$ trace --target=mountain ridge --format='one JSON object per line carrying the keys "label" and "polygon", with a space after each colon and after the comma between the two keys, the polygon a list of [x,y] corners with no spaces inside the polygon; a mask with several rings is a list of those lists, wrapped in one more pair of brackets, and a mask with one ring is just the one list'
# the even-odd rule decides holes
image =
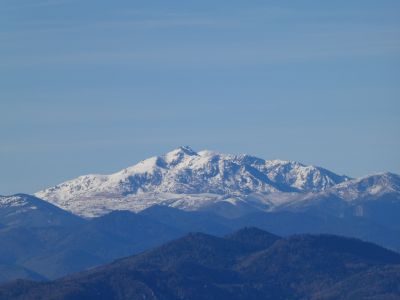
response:
{"label": "mountain ridge", "polygon": [[[196,205],[202,206],[202,200],[204,205],[231,197],[239,199],[243,199],[252,194],[266,195],[276,193],[297,193],[320,192],[352,179],[344,175],[338,175],[324,168],[304,165],[295,161],[273,160],[267,160],[244,154],[239,155],[223,154],[206,150],[198,152],[185,145],[163,155],[151,157],[111,175],[101,175],[91,174],[78,177],[55,186],[35,193],[36,196],[63,208],[84,216],[97,216],[109,212],[111,208],[139,211],[152,205],[164,203],[185,209],[196,209]],[[193,198],[192,204],[188,198]]]}
{"label": "mountain ridge", "polygon": [[283,238],[255,228],[245,228],[224,237],[218,237],[202,233],[191,233],[155,248],[136,255],[119,259],[109,264],[49,282],[17,281],[7,283],[0,286],[0,299],[148,299],[298,299],[347,299],[351,295],[350,284],[357,287],[356,294],[366,295],[368,291],[368,299],[383,299],[388,296],[394,299],[400,295],[400,291],[396,283],[400,277],[400,254],[361,240],[331,235],[296,235]]}

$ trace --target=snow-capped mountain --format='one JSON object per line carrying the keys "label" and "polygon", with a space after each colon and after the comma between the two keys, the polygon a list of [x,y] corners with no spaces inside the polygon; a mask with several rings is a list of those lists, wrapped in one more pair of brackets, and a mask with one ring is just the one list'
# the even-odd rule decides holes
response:
{"label": "snow-capped mountain", "polygon": [[339,217],[351,216],[355,216],[359,217],[366,216],[371,220],[376,221],[381,224],[390,224],[390,227],[397,227],[392,224],[397,224],[400,211],[400,176],[396,174],[385,172],[346,181],[320,192],[306,194],[294,196],[288,201],[282,202],[276,210],[297,212],[314,211],[322,212]]}
{"label": "snow-capped mountain", "polygon": [[208,203],[228,199],[242,199],[252,194],[266,195],[280,193],[296,193],[319,192],[349,180],[347,176],[340,176],[320,167],[308,166],[293,161],[267,160],[247,155],[237,155],[223,154],[205,150],[198,152],[186,146],[174,150],[164,155],[150,158],[142,161],[135,165],[110,175],[85,175],[39,192],[34,195],[80,215],[91,216],[100,215],[114,209],[127,209],[138,211],[155,204],[161,203],[188,209],[196,209]]}
{"label": "snow-capped mountain", "polygon": [[61,226],[72,226],[80,222],[82,220],[76,216],[45,201],[30,195],[22,194],[17,194],[10,196],[0,196],[0,227],[3,225],[11,227],[15,226],[28,225],[29,227],[54,225]]}
{"label": "snow-capped mountain", "polygon": [[358,199],[362,199],[366,198],[371,199],[387,194],[400,192],[400,176],[389,172],[384,172],[363,177],[347,181],[339,184],[331,188],[330,192],[338,196],[344,200],[351,201]]}

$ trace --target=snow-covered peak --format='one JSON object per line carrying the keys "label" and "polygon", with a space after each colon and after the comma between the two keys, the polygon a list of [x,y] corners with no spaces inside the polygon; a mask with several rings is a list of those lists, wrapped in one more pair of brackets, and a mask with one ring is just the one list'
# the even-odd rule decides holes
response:
{"label": "snow-covered peak", "polygon": [[396,174],[388,172],[384,172],[382,173],[378,173],[347,181],[332,187],[330,191],[335,194],[346,200],[351,200],[363,198],[365,197],[376,196],[389,193],[400,193],[400,176]]}
{"label": "snow-covered peak", "polygon": [[113,174],[111,176],[119,177],[122,176],[128,176],[131,174],[135,174],[152,173],[156,170],[164,165],[161,158],[156,156],[149,158],[141,161],[135,165]]}
{"label": "snow-covered peak", "polygon": [[182,153],[189,156],[195,156],[199,154],[189,146],[185,145],[187,146],[181,146],[176,149],[169,152],[168,154],[175,153]]}
{"label": "snow-covered peak", "polygon": [[187,146],[183,146],[169,152],[163,156],[165,162],[169,165],[176,165],[178,164],[184,160],[193,156],[198,156],[198,155],[191,147]]}
{"label": "snow-covered peak", "polygon": [[339,183],[347,181],[350,178],[346,176],[341,176],[334,173],[323,168],[310,165],[308,166],[295,161],[283,160],[278,159],[265,161],[255,158],[253,158],[255,161],[253,165],[256,165],[259,170],[269,175],[269,179],[280,184],[281,185],[288,186],[298,191],[318,192],[331,187]]}
{"label": "snow-covered peak", "polygon": [[94,199],[121,199],[126,199],[134,197],[147,197],[146,195],[168,194],[175,195],[191,195],[210,194],[222,196],[246,197],[251,194],[266,194],[278,192],[311,192],[324,190],[346,180],[346,176],[340,176],[321,168],[310,166],[306,166],[297,162],[277,160],[269,161],[245,154],[241,155],[224,154],[206,150],[197,152],[185,145],[163,155],[152,157],[120,171],[110,175],[85,175],[39,192],[34,195],[63,207],[75,206],[78,201],[80,206],[85,206]]}
{"label": "snow-covered peak", "polygon": [[199,155],[203,157],[210,157],[220,155],[221,153],[215,151],[209,150],[205,150],[207,149],[203,150],[202,150],[198,152],[198,156]]}

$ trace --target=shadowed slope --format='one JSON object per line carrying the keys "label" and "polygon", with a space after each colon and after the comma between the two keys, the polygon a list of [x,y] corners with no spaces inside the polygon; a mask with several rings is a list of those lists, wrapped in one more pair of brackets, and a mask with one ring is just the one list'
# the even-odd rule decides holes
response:
{"label": "shadowed slope", "polygon": [[[400,255],[375,245],[357,240],[328,235],[301,235],[283,239],[255,228],[246,228],[224,238],[220,238],[200,233],[193,233],[147,252],[120,260],[93,270],[48,283],[15,282],[0,287],[0,299],[67,299],[263,299],[331,299],[336,295],[343,297],[350,294],[348,290],[350,283],[357,287],[359,295],[363,295],[362,284],[368,284],[373,280],[380,278],[370,290],[369,299],[378,299],[385,295],[399,295],[397,287],[391,285],[399,276]],[[329,289],[336,284],[335,292]]]}

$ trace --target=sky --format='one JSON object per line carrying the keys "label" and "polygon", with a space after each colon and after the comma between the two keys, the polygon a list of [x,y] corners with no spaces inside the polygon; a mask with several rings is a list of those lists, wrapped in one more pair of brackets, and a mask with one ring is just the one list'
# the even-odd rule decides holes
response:
{"label": "sky", "polygon": [[333,1],[267,1],[209,1],[164,1],[0,0],[0,194],[32,193],[84,174],[95,173],[110,174],[146,158],[165,153],[182,145],[189,145],[196,150],[208,149],[233,154],[247,153],[267,159],[286,159],[324,167],[337,173],[355,177],[383,171],[400,172],[400,1],[339,0]]}

